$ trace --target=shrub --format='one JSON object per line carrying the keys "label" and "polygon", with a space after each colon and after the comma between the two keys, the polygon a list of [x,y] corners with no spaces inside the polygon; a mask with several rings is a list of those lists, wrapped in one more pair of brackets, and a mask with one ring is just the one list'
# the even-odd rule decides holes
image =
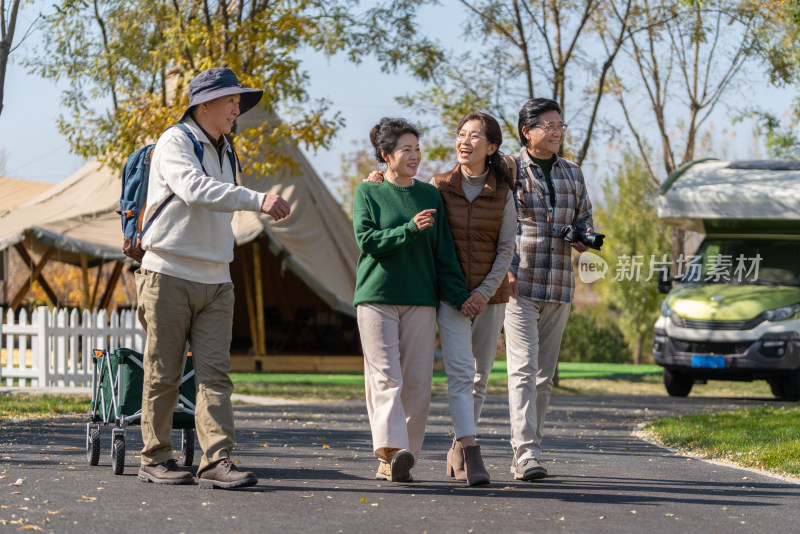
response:
{"label": "shrub", "polygon": [[623,333],[615,323],[610,321],[602,321],[587,313],[577,312],[573,310],[570,316],[562,339],[559,360],[569,362],[620,363],[631,363],[633,359],[630,349],[624,338]]}

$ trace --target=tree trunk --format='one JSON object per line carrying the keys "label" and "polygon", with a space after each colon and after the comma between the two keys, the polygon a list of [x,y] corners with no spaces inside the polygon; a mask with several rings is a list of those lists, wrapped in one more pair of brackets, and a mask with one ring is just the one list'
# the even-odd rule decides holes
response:
{"label": "tree trunk", "polygon": [[685,230],[674,227],[672,229],[672,262],[673,276],[676,276],[680,274],[678,269],[682,262],[680,262],[684,255]]}
{"label": "tree trunk", "polygon": [[637,346],[636,351],[634,357],[634,364],[639,366],[642,362],[642,358],[644,338],[644,334],[640,333],[637,336]]}

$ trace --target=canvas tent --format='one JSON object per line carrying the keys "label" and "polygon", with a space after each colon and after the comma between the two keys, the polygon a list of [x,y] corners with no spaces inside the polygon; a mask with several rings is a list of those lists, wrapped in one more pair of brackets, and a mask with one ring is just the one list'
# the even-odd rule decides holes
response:
{"label": "canvas tent", "polygon": [[13,178],[0,176],[0,191],[3,193],[0,196],[0,214],[31,200],[53,186],[55,184]]}
{"label": "canvas tent", "polygon": [[[43,193],[45,191],[53,186],[53,184],[0,176],[0,214],[27,202]],[[0,250],[0,280],[2,280],[3,294],[5,297],[7,291],[8,263],[7,250]]]}
{"label": "canvas tent", "polygon": [[[329,334],[336,329],[355,331],[355,310],[352,305],[358,250],[349,220],[301,152],[295,147],[287,146],[283,149],[299,164],[297,174],[258,179],[252,176],[242,176],[242,184],[258,191],[280,194],[291,204],[292,214],[278,223],[265,215],[241,212],[235,214],[233,224],[237,247],[231,270],[237,292],[237,315],[235,319],[235,335],[249,338],[257,355],[264,352],[264,325],[268,320],[281,332],[295,330],[308,338],[315,323],[324,323]],[[71,176],[36,198],[0,214],[0,250],[22,247],[40,257],[89,267],[112,260],[120,270],[131,261],[120,252],[122,240],[119,217],[116,213],[121,186],[118,174],[92,160]],[[240,129],[266,119],[265,111],[257,109],[240,118]],[[288,341],[282,344],[286,351]],[[101,306],[109,301],[102,299]]]}
{"label": "canvas tent", "polygon": [[688,164],[672,174],[663,185],[657,198],[658,216],[670,225],[701,233],[718,233],[753,232],[762,230],[766,233],[780,233],[797,230],[800,219],[800,161],[733,161],[702,160]]}

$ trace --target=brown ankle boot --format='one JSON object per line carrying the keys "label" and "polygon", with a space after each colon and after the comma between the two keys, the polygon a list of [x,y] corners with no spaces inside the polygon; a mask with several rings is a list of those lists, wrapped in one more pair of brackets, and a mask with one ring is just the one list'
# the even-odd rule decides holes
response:
{"label": "brown ankle boot", "polygon": [[464,466],[466,475],[466,479],[469,486],[483,485],[490,483],[490,478],[488,473],[485,468],[481,455],[479,445],[463,447]]}
{"label": "brown ankle boot", "polygon": [[464,466],[464,458],[462,446],[460,442],[454,438],[453,443],[447,454],[447,474],[452,477],[454,477],[459,480],[466,480],[467,476]]}

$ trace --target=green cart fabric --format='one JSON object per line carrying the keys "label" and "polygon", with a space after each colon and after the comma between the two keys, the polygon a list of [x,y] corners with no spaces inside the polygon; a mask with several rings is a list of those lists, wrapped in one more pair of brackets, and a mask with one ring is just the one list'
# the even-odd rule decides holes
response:
{"label": "green cart fabric", "polygon": [[[125,417],[130,417],[141,410],[144,372],[142,368],[130,357],[135,357],[141,362],[143,358],[142,354],[127,348],[118,348],[112,353],[107,354],[111,369],[111,377],[102,357],[93,356],[98,369],[103,397],[98,393],[97,402],[100,413],[105,413],[111,403],[112,396],[116,397],[114,378],[119,372],[120,376],[119,386],[121,395],[121,402],[118,406],[115,417],[109,417],[109,422]],[[194,415],[185,413],[175,413],[173,419],[173,429],[189,429],[195,427]],[[189,400],[192,404],[196,404],[196,393],[194,375],[180,385],[181,394]],[[187,357],[183,377],[193,370],[193,362],[191,357]],[[139,425],[141,421],[137,420],[129,423],[131,425]],[[96,409],[93,404],[92,410]]]}

